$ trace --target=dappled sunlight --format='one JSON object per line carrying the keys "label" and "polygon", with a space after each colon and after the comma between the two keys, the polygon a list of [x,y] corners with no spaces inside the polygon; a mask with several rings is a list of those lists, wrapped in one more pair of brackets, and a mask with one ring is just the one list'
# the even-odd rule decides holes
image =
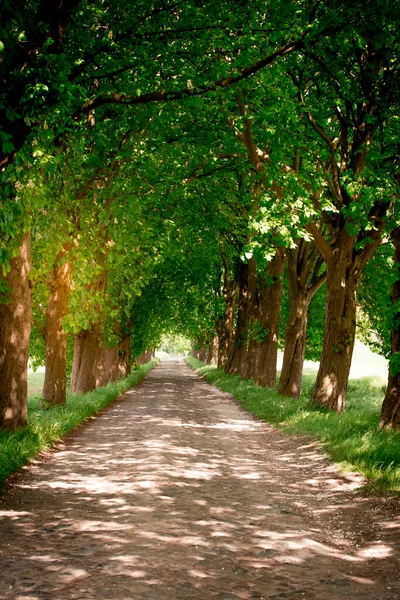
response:
{"label": "dappled sunlight", "polygon": [[371,545],[371,546],[361,550],[357,553],[360,558],[373,558],[384,559],[390,557],[393,553],[393,549],[384,544],[375,543]]}
{"label": "dappled sunlight", "polygon": [[[360,482],[356,475],[339,476],[313,444],[300,440],[295,452],[286,437],[246,415],[229,398],[197,378],[182,365],[173,384],[171,372],[179,363],[171,361],[153,371],[144,383],[68,443],[15,489],[0,513],[0,534],[7,553],[0,557],[0,568],[10,592],[0,598],[64,599],[81,598],[159,600],[247,599],[299,597],[333,600],[349,597],[354,600],[378,598],[379,582],[367,568],[399,555],[393,543],[394,522],[382,523],[390,539],[377,538],[358,546],[353,539],[326,536],[322,524],[337,518],[339,501]],[[353,506],[341,506],[342,515]],[[50,595],[50,588],[58,590]]]}

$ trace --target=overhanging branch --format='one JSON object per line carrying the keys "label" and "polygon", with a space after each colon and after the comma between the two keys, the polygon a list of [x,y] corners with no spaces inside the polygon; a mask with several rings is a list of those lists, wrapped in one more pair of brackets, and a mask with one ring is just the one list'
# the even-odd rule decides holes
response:
{"label": "overhanging branch", "polygon": [[304,34],[299,40],[290,42],[282,46],[274,52],[263,59],[241,70],[238,75],[224,78],[214,82],[209,85],[191,89],[182,89],[174,92],[160,91],[156,91],[135,96],[130,94],[114,93],[99,96],[85,103],[81,108],[78,114],[86,114],[95,108],[109,104],[115,104],[129,106],[145,104],[152,102],[164,102],[194,97],[202,95],[220,89],[228,88],[234,84],[243,80],[256,73],[273,62],[276,58],[287,55],[302,46]]}

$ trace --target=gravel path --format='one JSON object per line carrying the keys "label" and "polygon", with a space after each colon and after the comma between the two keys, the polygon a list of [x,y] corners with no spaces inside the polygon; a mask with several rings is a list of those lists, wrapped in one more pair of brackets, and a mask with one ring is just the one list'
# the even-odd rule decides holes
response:
{"label": "gravel path", "polygon": [[358,476],[340,477],[315,445],[304,439],[285,435],[252,418],[228,396],[203,381],[181,361],[169,361],[153,369],[144,382],[126,394],[105,413],[69,439],[60,450],[32,468],[4,494],[0,508],[0,598],[22,600],[106,599],[133,600],[226,600],[249,599],[394,600],[400,598],[399,566],[399,503],[393,500],[359,498],[352,490],[362,481]]}

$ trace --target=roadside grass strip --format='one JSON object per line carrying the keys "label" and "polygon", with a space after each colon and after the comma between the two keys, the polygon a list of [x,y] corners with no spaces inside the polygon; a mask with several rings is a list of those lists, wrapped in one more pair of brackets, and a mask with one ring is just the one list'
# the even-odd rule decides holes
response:
{"label": "roadside grass strip", "polygon": [[28,400],[28,425],[13,432],[0,430],[0,489],[4,486],[4,482],[9,475],[17,471],[41,452],[48,450],[54,443],[60,440],[78,426],[110,404],[122,394],[142,381],[147,373],[159,362],[156,358],[134,370],[131,374],[115,383],[111,383],[104,387],[100,387],[91,392],[84,394],[77,394],[67,393],[67,403],[47,410],[40,409],[41,399],[40,394],[36,394]]}
{"label": "roadside grass strip", "polygon": [[274,390],[255,386],[253,380],[244,380],[238,375],[229,375],[218,369],[213,365],[207,365],[192,357],[188,357],[185,362],[201,376],[218,388],[233,395],[244,408],[262,420],[286,432],[311,436],[320,441],[327,456],[339,466],[343,472],[357,471],[363,475],[369,482],[358,490],[365,493],[400,495],[400,431],[377,430],[379,416],[385,390],[385,383],[380,377],[367,377],[349,380],[347,405],[345,412],[341,414],[321,408],[310,406],[309,400],[316,375],[304,375],[302,393],[299,400],[281,396]]}

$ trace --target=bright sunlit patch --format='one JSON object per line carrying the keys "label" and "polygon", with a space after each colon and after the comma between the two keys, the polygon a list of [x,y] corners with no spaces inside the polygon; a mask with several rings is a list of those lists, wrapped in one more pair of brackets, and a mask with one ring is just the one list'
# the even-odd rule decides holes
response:
{"label": "bright sunlit patch", "polygon": [[192,569],[187,572],[193,577],[196,578],[208,578],[209,576],[208,574],[203,572],[198,569]]}
{"label": "bright sunlit patch", "polygon": [[150,489],[148,490],[158,489],[158,484],[153,480],[143,480],[137,482],[137,486],[143,489]]}
{"label": "bright sunlit patch", "polygon": [[374,585],[374,581],[368,578],[352,576],[348,576],[348,579],[355,582],[356,583],[364,585]]}
{"label": "bright sunlit patch", "polygon": [[133,556],[129,555],[117,555],[119,556],[114,556],[110,557],[110,560],[123,563],[124,564],[133,566],[137,564],[139,560],[139,559]]}
{"label": "bright sunlit patch", "polygon": [[243,473],[241,474],[235,474],[235,478],[239,479],[252,480],[257,480],[261,479],[260,475],[257,473]]}
{"label": "bright sunlit patch", "polygon": [[381,525],[382,528],[387,529],[396,529],[400,528],[400,517],[397,517],[394,522],[386,522],[382,524]]}
{"label": "bright sunlit patch", "polygon": [[123,523],[118,523],[115,521],[88,521],[90,520],[85,521],[76,521],[74,524],[74,530],[80,532],[92,532],[119,531],[126,531],[127,525]]}
{"label": "bright sunlit patch", "polygon": [[15,520],[20,518],[23,517],[28,516],[32,514],[31,512],[19,511],[15,511],[9,510],[11,511],[0,511],[0,518],[2,517],[6,517],[12,519],[10,520]]}
{"label": "bright sunlit patch", "polygon": [[129,572],[129,576],[133,578],[144,578],[147,576],[147,572],[142,570],[135,570]]}
{"label": "bright sunlit patch", "polygon": [[40,562],[49,563],[56,561],[58,559],[51,555],[33,555],[29,557],[29,560],[32,560]]}
{"label": "bright sunlit patch", "polygon": [[60,580],[64,583],[71,583],[77,579],[81,579],[88,576],[88,574],[85,570],[81,569],[71,569],[66,573],[64,573],[60,576]]}
{"label": "bright sunlit patch", "polygon": [[369,547],[361,550],[358,552],[358,556],[368,559],[375,558],[382,559],[387,558],[393,555],[393,550],[389,546],[379,543],[375,543]]}
{"label": "bright sunlit patch", "polygon": [[[208,502],[204,500],[193,500],[193,504],[195,504],[201,506],[207,506],[208,504]],[[163,498],[162,496],[161,498]]]}
{"label": "bright sunlit patch", "polygon": [[154,532],[144,531],[137,534],[147,539],[160,541],[171,542],[178,545],[187,546],[198,546],[209,547],[209,544],[200,537],[196,536],[186,536],[176,537],[165,535],[158,534]]}

